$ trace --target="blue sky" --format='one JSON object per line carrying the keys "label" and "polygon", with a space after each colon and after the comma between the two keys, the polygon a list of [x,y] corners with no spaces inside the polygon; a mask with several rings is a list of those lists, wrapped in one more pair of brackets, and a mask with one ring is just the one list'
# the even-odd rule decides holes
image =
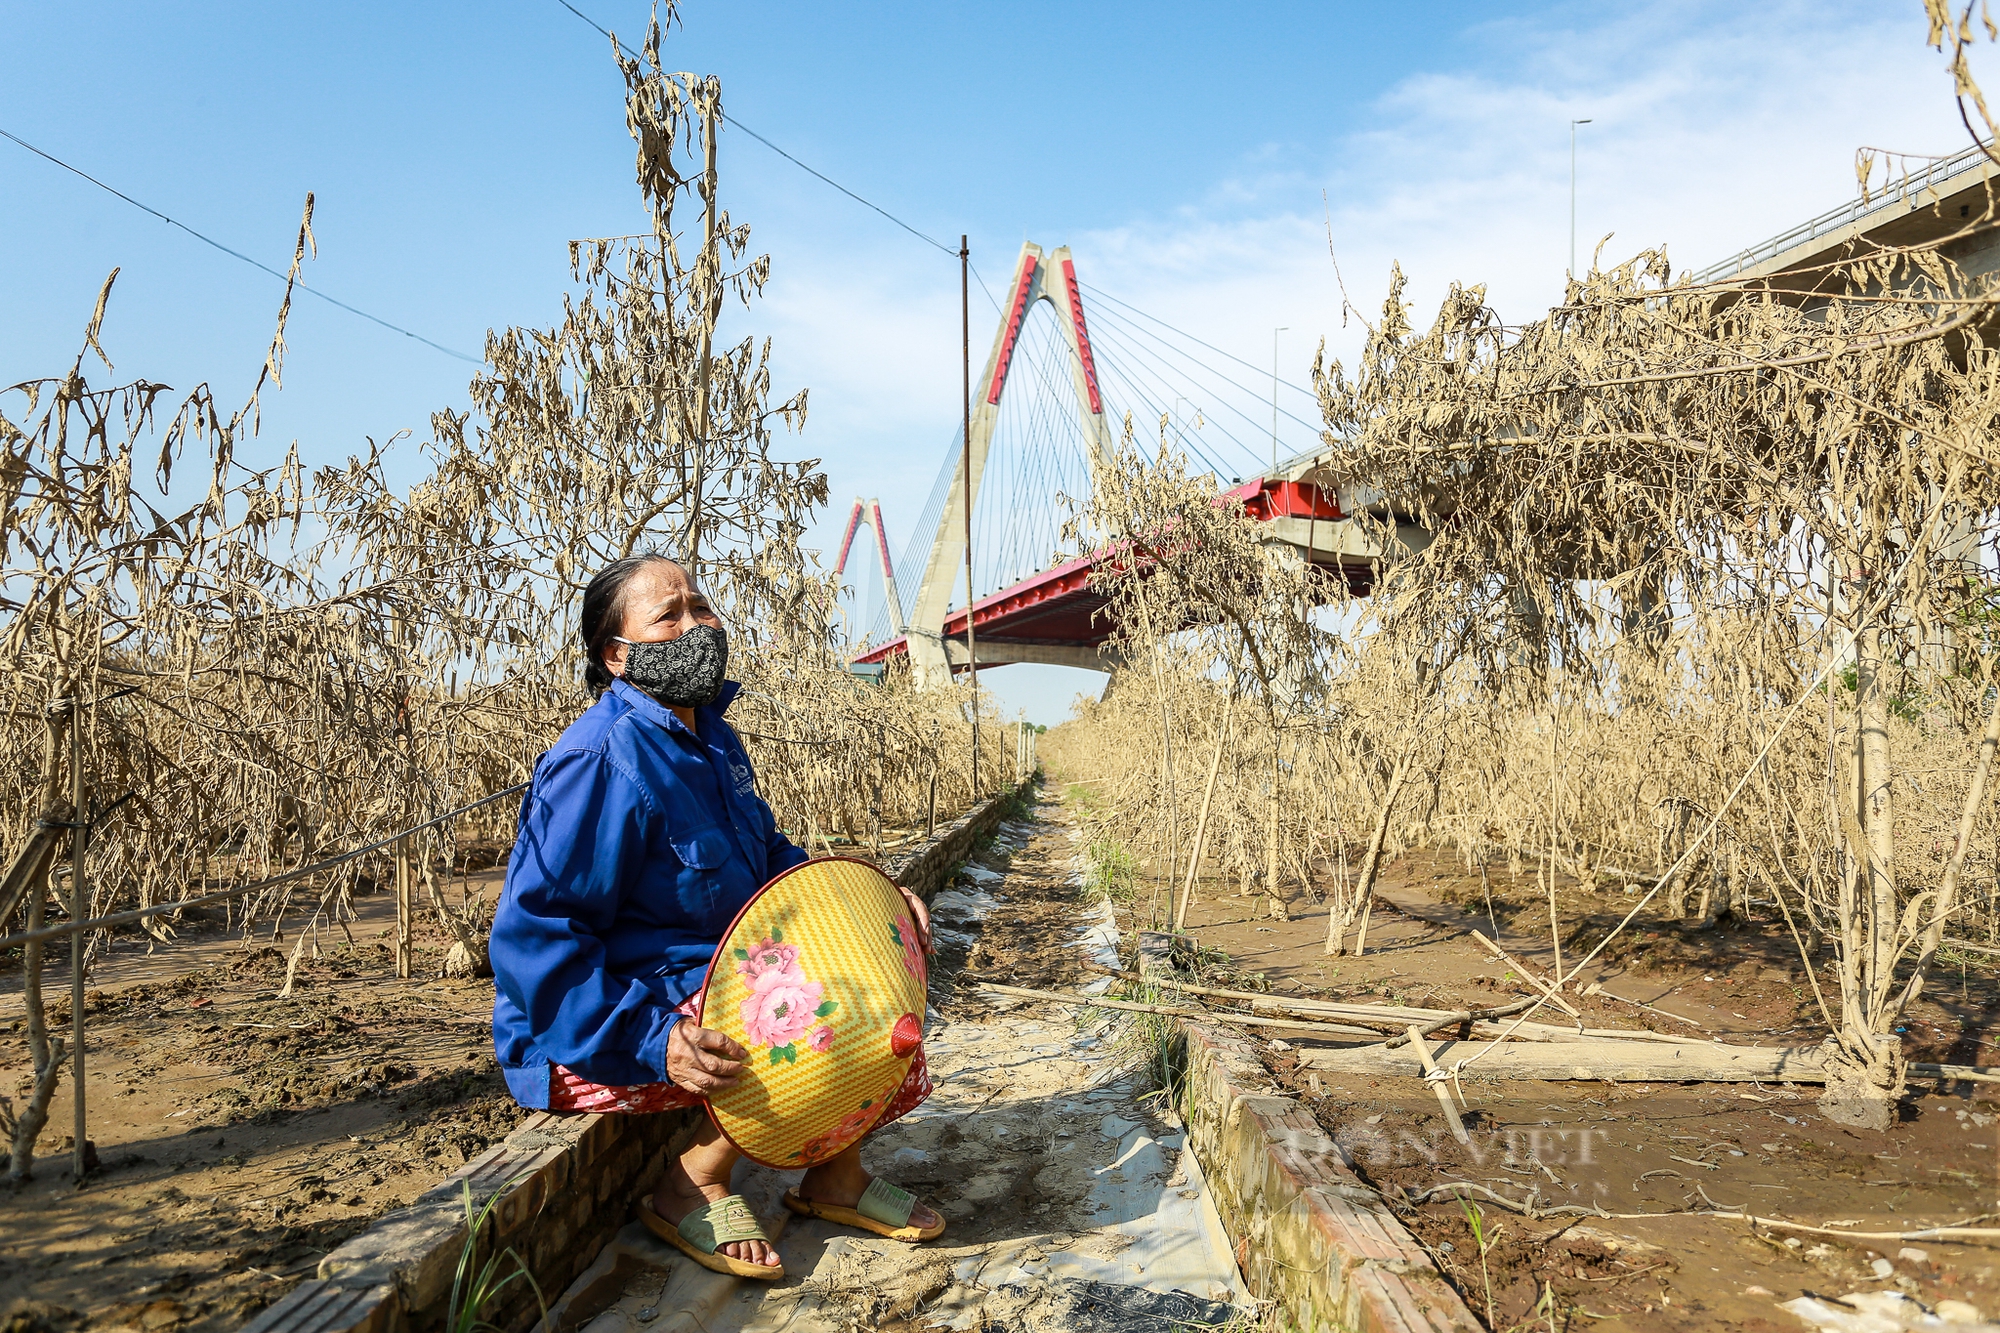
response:
{"label": "blue sky", "polygon": [[[1354,304],[1373,314],[1393,261],[1408,271],[1420,313],[1453,280],[1482,281],[1510,318],[1530,319],[1558,293],[1568,245],[1569,118],[1583,116],[1578,191],[1583,250],[1614,231],[1607,257],[1663,242],[1680,263],[1699,265],[1851,197],[1856,146],[1948,153],[1966,143],[1917,3],[1370,6],[1355,4],[790,5],[694,2],[669,42],[671,65],[720,75],[731,115],[926,232],[951,242],[963,231],[988,282],[1003,284],[1022,239],[1073,246],[1084,279],[1262,366],[1279,324],[1281,373],[1301,382],[1319,340],[1351,362],[1359,328],[1343,321],[1328,232]],[[0,4],[11,82],[0,126],[231,246],[282,268],[305,191],[316,191],[319,251],[306,280],[383,318],[475,355],[488,327],[553,321],[566,278],[565,241],[632,229],[639,217],[615,71],[602,38],[552,0],[477,5]],[[775,261],[765,303],[745,326],[773,336],[777,389],[810,386],[812,418],[786,451],[825,460],[835,500],[818,533],[830,549],[854,494],[881,496],[896,549],[926,496],[958,411],[957,264],[738,133],[724,135],[725,203]],[[256,371],[278,294],[277,283],[0,140],[0,384],[64,369],[106,271],[123,267],[103,339],[120,373],[240,398]],[[470,366],[305,297],[294,312],[283,392],[268,397],[260,452],[276,459],[295,437],[308,460],[333,460],[463,403]],[[1011,705],[1056,722],[1089,675],[1015,666],[985,679]],[[634,0],[578,0],[578,8],[636,42],[649,10]],[[982,358],[993,320],[974,296],[974,359]],[[1309,444],[1305,427],[1280,422],[1286,451]]]}

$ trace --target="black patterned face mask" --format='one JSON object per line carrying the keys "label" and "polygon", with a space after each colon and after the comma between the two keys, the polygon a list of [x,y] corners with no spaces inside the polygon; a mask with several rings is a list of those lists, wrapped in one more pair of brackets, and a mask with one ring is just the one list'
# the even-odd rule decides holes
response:
{"label": "black patterned face mask", "polygon": [[622,678],[669,707],[696,707],[713,703],[722,688],[727,662],[727,636],[720,627],[696,624],[673,640],[639,643],[613,635],[614,640],[628,645]]}

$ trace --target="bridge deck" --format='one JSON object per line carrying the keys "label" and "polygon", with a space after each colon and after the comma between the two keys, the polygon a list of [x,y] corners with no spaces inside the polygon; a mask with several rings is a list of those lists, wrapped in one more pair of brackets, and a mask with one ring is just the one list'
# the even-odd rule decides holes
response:
{"label": "bridge deck", "polygon": [[[1084,556],[1032,575],[975,602],[970,617],[982,664],[1004,655],[1009,645],[1025,649],[1099,649],[1118,629],[1106,611],[1107,598],[1092,583],[1100,562],[1098,556]],[[1236,486],[1217,497],[1217,504],[1237,503],[1257,523],[1291,518],[1336,524],[1347,519],[1334,488],[1300,480],[1259,478]],[[852,659],[856,665],[880,664],[908,652],[908,636],[900,636],[871,648]],[[941,635],[962,648],[966,638],[968,612],[963,607],[947,615]],[[1351,586],[1363,591],[1372,578],[1372,570],[1341,566]],[[1315,545],[1311,555],[1316,564],[1339,565],[1338,558],[1324,558]]]}

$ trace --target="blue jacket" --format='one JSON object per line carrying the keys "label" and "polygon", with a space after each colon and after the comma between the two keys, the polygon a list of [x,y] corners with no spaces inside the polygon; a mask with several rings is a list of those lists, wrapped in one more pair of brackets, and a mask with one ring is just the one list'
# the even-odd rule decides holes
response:
{"label": "blue jacket", "polygon": [[714,705],[696,709],[698,736],[658,702],[619,679],[539,758],[525,799],[489,944],[497,991],[493,1022],[496,1053],[509,1089],[524,1107],[548,1107],[551,1061],[599,1084],[622,1086],[662,1081],[675,1008],[703,985],[714,950],[741,908],[770,877],[808,858],[776,826],[739,739],[722,716],[741,687],[730,681]]}

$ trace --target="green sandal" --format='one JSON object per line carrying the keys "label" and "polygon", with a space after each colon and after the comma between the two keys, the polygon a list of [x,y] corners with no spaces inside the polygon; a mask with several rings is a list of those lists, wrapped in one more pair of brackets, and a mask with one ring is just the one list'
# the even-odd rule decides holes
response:
{"label": "green sandal", "polygon": [[877,1234],[892,1239],[911,1243],[932,1240],[946,1229],[942,1215],[933,1226],[918,1228],[908,1223],[916,1202],[915,1195],[875,1177],[871,1181],[854,1208],[807,1199],[790,1189],[783,1196],[783,1205],[796,1214],[815,1217]]}
{"label": "green sandal", "polygon": [[640,1204],[641,1221],[656,1235],[685,1252],[698,1263],[712,1271],[755,1280],[776,1281],[785,1277],[782,1265],[757,1264],[717,1253],[720,1245],[757,1240],[772,1244],[741,1195],[731,1195],[692,1210],[676,1227],[657,1214],[649,1197]]}

